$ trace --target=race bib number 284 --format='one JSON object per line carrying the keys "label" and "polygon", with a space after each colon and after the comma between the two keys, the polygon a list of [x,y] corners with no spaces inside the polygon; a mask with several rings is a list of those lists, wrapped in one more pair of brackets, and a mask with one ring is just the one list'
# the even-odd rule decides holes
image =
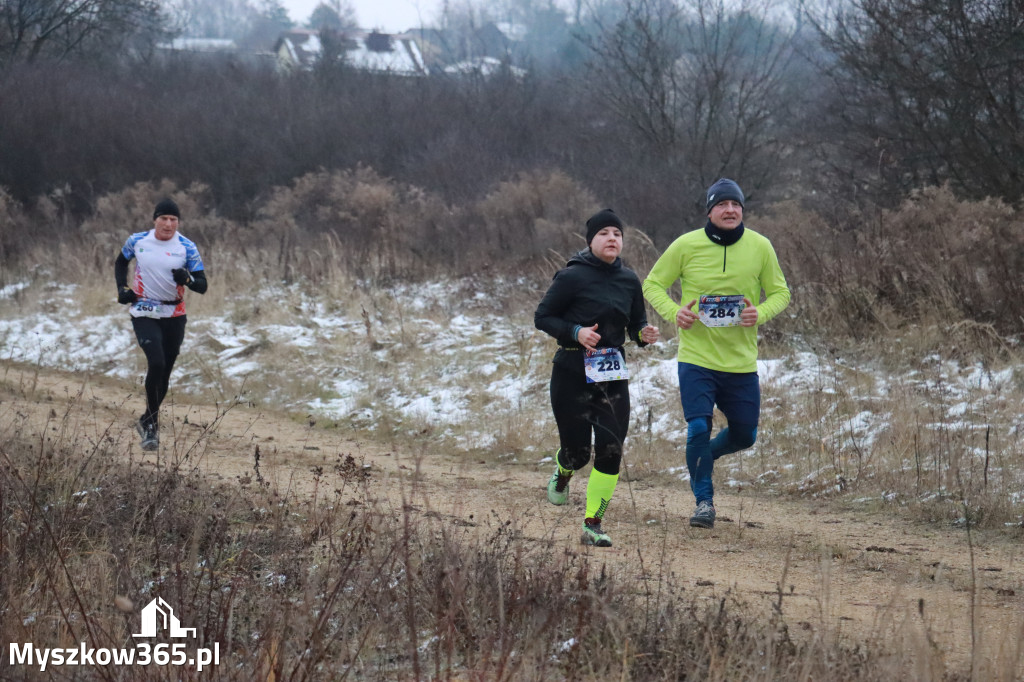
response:
{"label": "race bib number 284", "polygon": [[699,308],[698,313],[700,321],[707,327],[721,327],[738,326],[740,322],[740,314],[745,306],[743,302],[744,296],[740,295],[700,295],[699,300]]}

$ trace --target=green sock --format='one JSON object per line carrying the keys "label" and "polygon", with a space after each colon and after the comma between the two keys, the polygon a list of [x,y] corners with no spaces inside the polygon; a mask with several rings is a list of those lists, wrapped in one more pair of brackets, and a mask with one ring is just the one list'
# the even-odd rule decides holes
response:
{"label": "green sock", "polygon": [[610,475],[592,469],[589,478],[587,488],[586,518],[602,518],[610,502],[616,486],[619,474]]}
{"label": "green sock", "polygon": [[555,459],[558,470],[558,474],[562,476],[572,476],[574,472],[573,470],[564,468],[561,464],[559,460],[559,455],[561,451],[559,447],[559,449],[555,455]]}

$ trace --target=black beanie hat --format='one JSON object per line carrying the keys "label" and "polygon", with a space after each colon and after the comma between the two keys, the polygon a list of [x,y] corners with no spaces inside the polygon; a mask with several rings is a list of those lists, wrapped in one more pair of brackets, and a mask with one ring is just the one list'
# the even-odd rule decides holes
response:
{"label": "black beanie hat", "polygon": [[616,215],[612,209],[606,208],[595,214],[586,221],[586,241],[589,246],[594,236],[602,229],[609,226],[617,227],[621,232],[624,226],[620,218]]}
{"label": "black beanie hat", "polygon": [[743,193],[738,184],[731,179],[723,178],[717,181],[708,188],[706,198],[706,209],[709,214],[714,206],[723,201],[730,200],[737,201],[742,207],[745,201]]}
{"label": "black beanie hat", "polygon": [[154,220],[163,215],[168,215],[176,217],[180,219],[180,213],[177,204],[172,200],[168,198],[165,198],[156,205],[153,216]]}

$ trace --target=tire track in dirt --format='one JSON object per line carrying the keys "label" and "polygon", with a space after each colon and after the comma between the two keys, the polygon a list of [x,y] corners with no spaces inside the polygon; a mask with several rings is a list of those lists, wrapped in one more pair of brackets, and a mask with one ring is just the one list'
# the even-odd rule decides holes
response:
{"label": "tire track in dirt", "polygon": [[105,377],[65,373],[8,364],[0,365],[0,436],[15,423],[27,423],[37,431],[71,427],[82,443],[106,442],[139,465],[194,467],[212,479],[248,485],[258,476],[283,492],[312,495],[318,483],[330,485],[332,469],[350,455],[371,473],[371,491],[383,507],[443,523],[462,533],[490,536],[502,522],[510,521],[524,544],[562,548],[565,556],[584,555],[640,585],[669,579],[693,596],[711,601],[734,597],[765,619],[777,612],[794,635],[855,643],[895,645],[914,651],[938,648],[952,669],[967,670],[972,659],[971,608],[974,599],[975,661],[1024,676],[1024,567],[1018,542],[975,533],[973,554],[963,529],[918,526],[891,516],[842,510],[839,505],[729,492],[716,495],[719,521],[711,532],[688,527],[692,498],[686,484],[654,485],[622,478],[605,527],[616,543],[611,549],[584,548],[578,544],[585,483],[575,481],[568,506],[551,507],[543,494],[549,467],[517,463],[484,464],[430,451],[426,445],[418,456],[288,416],[240,405],[226,408],[212,404],[176,403],[164,406],[161,450],[155,455],[140,452],[132,422],[142,400],[140,389]]}

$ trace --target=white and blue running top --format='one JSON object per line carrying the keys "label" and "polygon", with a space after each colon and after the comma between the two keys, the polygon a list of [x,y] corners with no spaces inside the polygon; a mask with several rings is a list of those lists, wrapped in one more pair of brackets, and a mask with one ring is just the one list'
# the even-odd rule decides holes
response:
{"label": "white and blue running top", "polygon": [[138,301],[130,306],[130,316],[160,318],[177,317],[185,314],[184,286],[175,284],[171,271],[180,267],[192,272],[204,270],[204,266],[196,245],[190,240],[176,232],[170,240],[163,241],[156,238],[153,230],[131,234],[120,251],[127,260],[137,259],[131,287],[138,296]]}

